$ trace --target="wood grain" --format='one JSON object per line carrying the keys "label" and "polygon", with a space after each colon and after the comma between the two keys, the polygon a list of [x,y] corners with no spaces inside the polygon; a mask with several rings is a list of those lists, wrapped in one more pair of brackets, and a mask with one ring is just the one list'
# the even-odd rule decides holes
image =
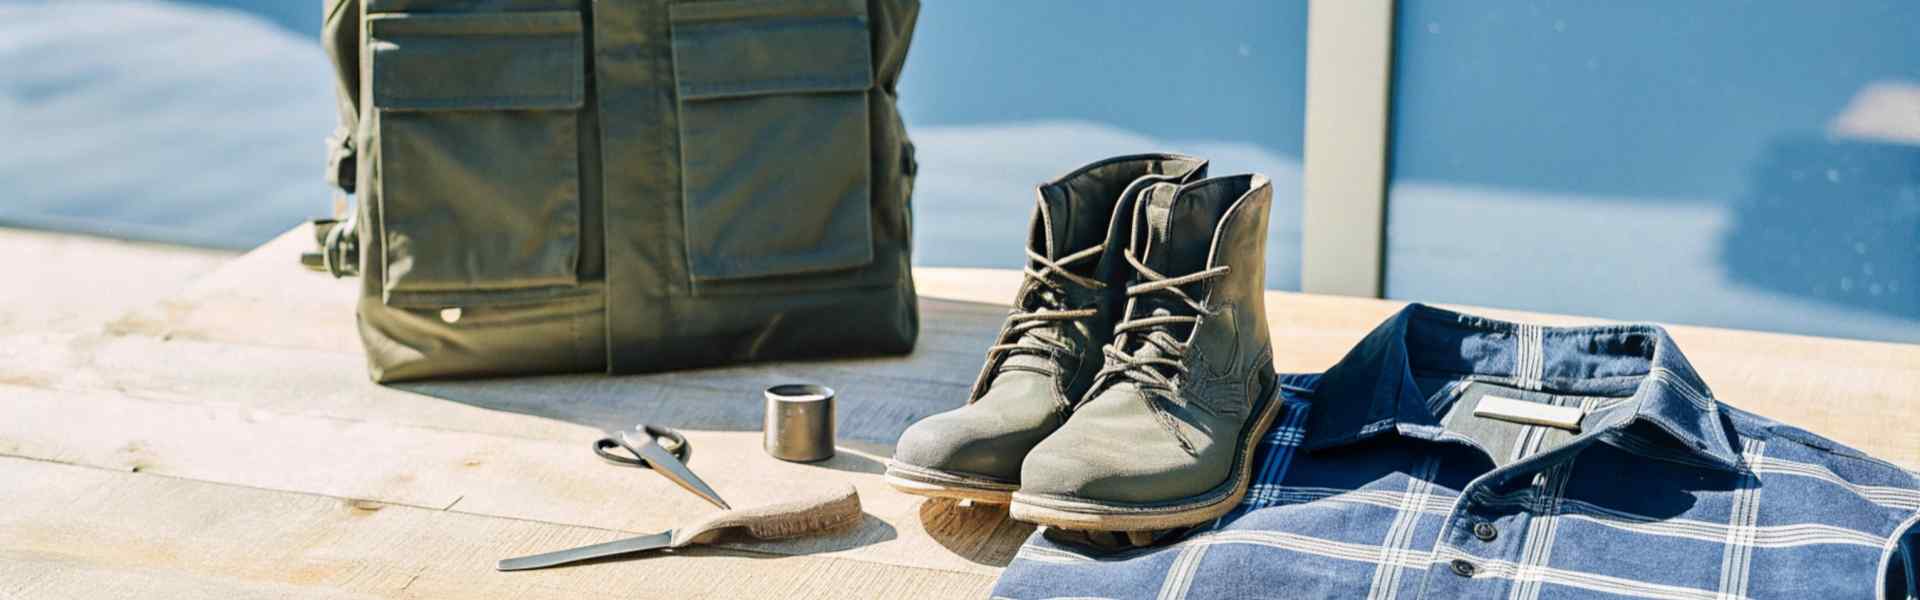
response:
{"label": "wood grain", "polygon": [[[638,533],[671,529],[712,513],[712,507],[652,472],[601,463],[587,448],[600,431],[579,426],[554,438],[533,438],[384,422],[378,413],[324,416],[292,414],[249,406],[145,400],[109,392],[57,392],[0,386],[0,396],[10,397],[0,428],[0,454],[110,469],[431,509]],[[687,431],[695,450],[688,464],[736,506],[771,504],[826,481],[851,483],[859,492],[868,517],[852,530],[777,542],[737,539],[731,546],[775,554],[844,556],[877,563],[992,575],[1009,557],[1028,528],[1010,527],[996,536],[1003,514],[976,526],[923,528],[921,499],[892,491],[881,481],[879,463],[886,457],[844,447],[833,460],[814,464],[787,463],[764,455],[757,432]]]}
{"label": "wood grain", "polygon": [[606,541],[628,535],[621,532],[233,486],[0,457],[0,493],[9,508],[0,517],[0,598],[200,597],[237,598],[413,598],[422,597],[509,598],[655,597],[672,598],[918,598],[983,596],[991,576],[901,567],[878,569],[869,563],[821,556],[780,557],[738,550],[699,548],[539,571],[502,573],[492,569],[497,558]]}
{"label": "wood grain", "polygon": [[0,255],[9,259],[0,263],[0,305],[0,331],[90,331],[132,309],[145,307],[172,295],[186,284],[235,258],[228,252],[114,240],[46,232],[0,228]]}

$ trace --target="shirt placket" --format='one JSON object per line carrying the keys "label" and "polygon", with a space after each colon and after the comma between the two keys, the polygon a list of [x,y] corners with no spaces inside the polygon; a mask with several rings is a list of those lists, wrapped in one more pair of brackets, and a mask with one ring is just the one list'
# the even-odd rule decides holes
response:
{"label": "shirt placket", "polygon": [[[1529,599],[1538,597],[1556,534],[1558,506],[1573,468],[1572,458],[1577,450],[1572,444],[1487,472],[1464,487],[1430,550],[1431,561],[1419,593],[1421,598],[1496,598]],[[1514,508],[1493,501],[1513,493],[1522,494],[1527,501]]]}

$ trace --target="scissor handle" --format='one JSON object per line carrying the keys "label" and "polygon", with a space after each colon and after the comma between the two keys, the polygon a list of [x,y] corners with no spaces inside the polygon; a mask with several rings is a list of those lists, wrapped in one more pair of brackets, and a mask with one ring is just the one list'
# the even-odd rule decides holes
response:
{"label": "scissor handle", "polygon": [[[596,440],[593,445],[593,452],[604,460],[618,465],[646,468],[652,468],[645,460],[640,458],[637,449],[629,447],[621,440],[621,432],[611,432],[608,436]],[[658,445],[683,463],[688,462],[692,446],[680,432],[666,427],[645,424],[635,425],[634,430],[645,433]],[[615,448],[621,448],[634,455],[632,458],[609,452]]]}
{"label": "scissor handle", "polygon": [[636,425],[635,429],[647,433],[655,442],[683,463],[688,461],[691,450],[691,445],[683,434],[676,430],[668,427],[645,424]]}

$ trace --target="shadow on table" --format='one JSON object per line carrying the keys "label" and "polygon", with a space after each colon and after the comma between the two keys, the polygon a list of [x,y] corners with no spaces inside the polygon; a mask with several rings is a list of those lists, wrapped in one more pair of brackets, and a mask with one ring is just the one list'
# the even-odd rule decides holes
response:
{"label": "shadow on table", "polygon": [[922,331],[914,353],[906,356],[868,359],[772,363],[632,376],[574,375],[470,381],[438,381],[397,384],[396,388],[473,406],[545,417],[602,429],[625,429],[639,422],[693,430],[760,431],[763,423],[763,389],[776,384],[803,382],[822,384],[836,389],[837,440],[845,448],[853,448],[871,456],[848,455],[826,462],[825,467],[872,473],[881,469],[875,458],[890,455],[893,443],[907,426],[923,417],[962,405],[985,354],[1006,314],[1005,306],[922,298]]}
{"label": "shadow on table", "polygon": [[919,516],[928,535],[947,549],[975,563],[995,567],[1006,567],[1014,557],[1022,543],[1035,529],[1034,525],[1010,520],[1007,505],[981,504],[964,505],[959,502],[943,499],[929,499],[922,502],[919,508]]}

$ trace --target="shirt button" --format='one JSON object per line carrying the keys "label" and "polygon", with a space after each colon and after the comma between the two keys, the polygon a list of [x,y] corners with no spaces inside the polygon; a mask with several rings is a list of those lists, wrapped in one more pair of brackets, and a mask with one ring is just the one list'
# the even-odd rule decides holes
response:
{"label": "shirt button", "polygon": [[1473,563],[1463,559],[1453,559],[1450,564],[1451,571],[1458,576],[1472,578],[1478,569]]}
{"label": "shirt button", "polygon": [[1484,542],[1490,542],[1494,540],[1498,537],[1498,531],[1496,527],[1490,523],[1486,522],[1478,522],[1473,525],[1472,532],[1475,537]]}

